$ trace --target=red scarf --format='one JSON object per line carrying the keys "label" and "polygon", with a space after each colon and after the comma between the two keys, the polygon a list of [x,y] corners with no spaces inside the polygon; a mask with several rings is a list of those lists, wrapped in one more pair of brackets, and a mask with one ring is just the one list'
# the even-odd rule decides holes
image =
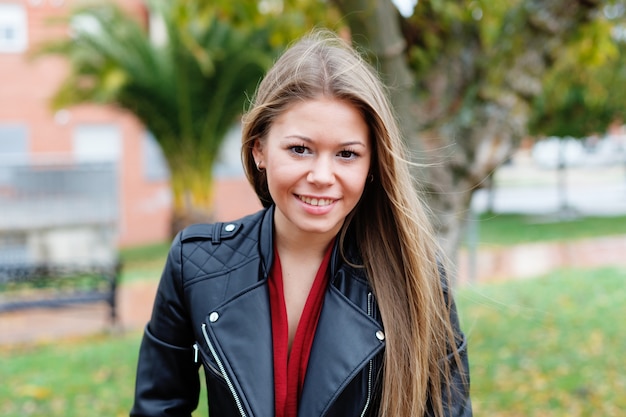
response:
{"label": "red scarf", "polygon": [[275,417],[297,417],[298,404],[304,383],[308,361],[323,302],[324,294],[328,280],[328,266],[333,245],[331,242],[318,270],[305,304],[293,341],[290,354],[288,348],[288,321],[284,296],[282,269],[277,251],[275,249],[275,259],[268,282],[271,313],[274,357],[275,413]]}

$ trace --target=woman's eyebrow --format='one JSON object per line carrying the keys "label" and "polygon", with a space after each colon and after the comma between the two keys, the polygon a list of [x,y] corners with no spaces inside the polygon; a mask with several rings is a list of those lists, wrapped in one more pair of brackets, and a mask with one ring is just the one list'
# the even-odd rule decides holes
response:
{"label": "woman's eyebrow", "polygon": [[312,142],[314,141],[310,138],[306,136],[295,134],[291,134],[286,136],[285,135],[285,139],[297,139],[302,140],[306,142]]}
{"label": "woman's eyebrow", "polygon": [[[312,143],[315,141],[314,140],[306,136],[296,134],[293,134],[285,136],[285,139],[298,139],[308,143]],[[355,140],[353,141],[349,141],[340,143],[339,146],[345,147],[346,146],[354,146],[356,145],[365,147],[367,146],[363,141]]]}

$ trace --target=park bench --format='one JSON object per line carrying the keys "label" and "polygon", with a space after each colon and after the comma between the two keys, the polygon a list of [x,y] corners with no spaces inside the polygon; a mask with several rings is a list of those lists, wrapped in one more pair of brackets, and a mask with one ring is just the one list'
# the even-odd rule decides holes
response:
{"label": "park bench", "polygon": [[116,302],[116,293],[121,265],[119,262],[111,265],[77,265],[45,264],[0,264],[0,313],[36,308],[59,308],[77,304],[106,303],[109,308],[109,316],[111,324],[115,324],[117,319]]}
{"label": "park bench", "polygon": [[115,164],[110,162],[72,163],[56,163],[5,163],[0,165],[0,313],[37,308],[55,308],[83,304],[104,303],[108,305],[110,322],[116,324],[116,295],[121,268],[117,249],[116,232],[118,224],[117,170]]}

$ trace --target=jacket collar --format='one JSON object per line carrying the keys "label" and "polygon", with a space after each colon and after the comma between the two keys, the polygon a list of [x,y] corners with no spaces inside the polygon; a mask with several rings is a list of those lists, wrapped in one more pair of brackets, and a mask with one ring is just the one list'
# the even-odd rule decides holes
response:
{"label": "jacket collar", "polygon": [[269,275],[273,263],[274,251],[274,216],[275,206],[273,205],[266,209],[261,221],[259,233],[258,244],[259,252],[261,256],[261,262],[262,274],[261,279],[266,279]]}
{"label": "jacket collar", "polygon": [[[259,230],[258,246],[262,264],[262,275],[260,279],[266,279],[269,275],[274,259],[274,219],[275,205],[272,205],[267,208],[261,220],[261,224]],[[331,255],[330,266],[330,275],[331,279],[336,276],[338,270],[342,264],[342,257],[339,245],[339,239],[335,239],[333,250]],[[360,258],[356,256],[354,247],[350,247],[345,254],[350,257],[352,262],[360,263]]]}

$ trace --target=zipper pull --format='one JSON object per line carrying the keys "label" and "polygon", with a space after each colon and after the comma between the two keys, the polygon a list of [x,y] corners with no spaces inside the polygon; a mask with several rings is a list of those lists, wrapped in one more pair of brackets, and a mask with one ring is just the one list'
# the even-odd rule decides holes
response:
{"label": "zipper pull", "polygon": [[197,363],[198,363],[198,356],[199,348],[197,343],[194,343],[193,347],[194,351],[194,362]]}

